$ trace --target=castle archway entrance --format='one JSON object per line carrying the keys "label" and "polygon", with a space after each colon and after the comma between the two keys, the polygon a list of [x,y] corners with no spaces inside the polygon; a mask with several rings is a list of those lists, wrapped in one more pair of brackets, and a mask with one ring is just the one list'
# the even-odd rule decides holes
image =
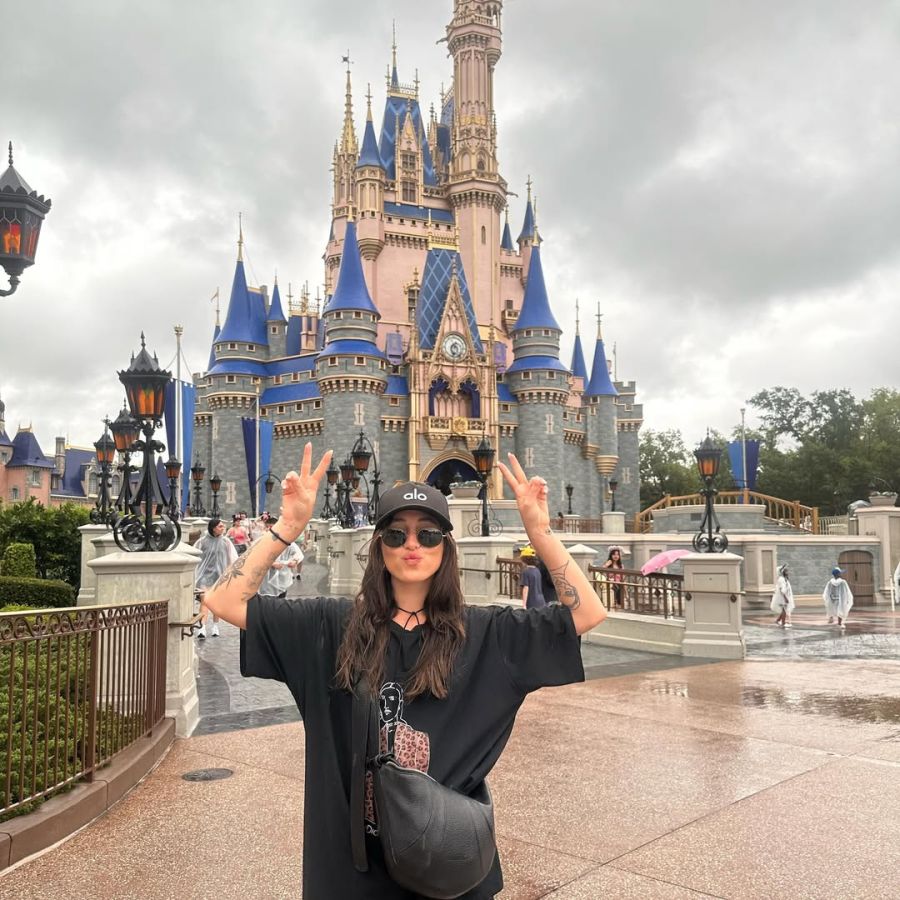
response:
{"label": "castle archway entrance", "polygon": [[425,482],[440,490],[446,495],[451,493],[450,485],[457,482],[474,481],[480,481],[478,474],[469,462],[460,458],[451,457],[438,462],[424,477]]}

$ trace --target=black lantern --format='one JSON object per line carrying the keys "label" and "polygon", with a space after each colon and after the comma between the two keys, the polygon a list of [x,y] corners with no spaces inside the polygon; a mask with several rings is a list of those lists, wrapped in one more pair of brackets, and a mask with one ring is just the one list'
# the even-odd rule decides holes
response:
{"label": "black lantern", "polygon": [[270,473],[268,473],[265,480],[264,485],[266,494],[271,495],[273,491],[276,481],[275,477]]}
{"label": "black lantern", "polygon": [[206,469],[202,464],[198,455],[195,459],[194,465],[190,468],[191,477],[194,483],[194,502],[190,509],[191,515],[195,517],[204,517],[206,512],[202,505],[201,492]]}
{"label": "black lantern", "polygon": [[165,446],[153,437],[155,429],[160,426],[165,407],[165,389],[171,378],[171,373],[160,368],[156,355],[151,356],[146,349],[145,338],[141,333],[141,349],[137,356],[132,355],[131,363],[127,370],[119,372],[119,378],[125,388],[131,414],[137,421],[142,438],[133,442],[131,450],[141,452],[143,456],[140,482],[134,495],[127,494],[129,514],[116,521],[113,534],[119,548],[128,551],[164,551],[172,549],[181,539],[180,524],[163,511],[166,499],[159,482],[156,454],[164,452]]}
{"label": "black lantern", "polygon": [[93,524],[113,525],[116,519],[115,512],[112,506],[109,489],[110,485],[110,470],[114,460],[116,448],[114,441],[109,436],[110,419],[106,418],[104,422],[104,431],[98,441],[94,443],[96,459],[100,467],[100,472],[97,498],[94,509],[90,512],[90,519]]}
{"label": "black lantern", "polygon": [[574,490],[573,485],[567,483],[565,486],[565,490],[567,497],[568,504],[567,513],[568,515],[572,515],[572,495]]}
{"label": "black lantern", "polygon": [[694,452],[699,472],[704,484],[700,492],[705,501],[705,508],[699,531],[693,538],[692,544],[695,552],[724,552],[728,546],[728,537],[721,532],[714,506],[714,499],[718,492],[713,484],[718,473],[722,450],[714,444],[708,432],[707,436]]}
{"label": "black lantern", "polygon": [[120,512],[128,508],[130,504],[130,478],[132,470],[130,464],[132,448],[140,436],[140,424],[130,414],[124,405],[118,417],[111,423],[110,428],[116,448],[120,455],[122,462],[119,468],[122,475],[122,485],[119,496],[115,505]]}
{"label": "black lantern", "polygon": [[355,523],[355,517],[351,500],[352,480],[356,472],[349,457],[339,466],[341,481],[337,486],[338,494],[337,511],[340,523],[342,528],[352,528]]}
{"label": "black lantern", "polygon": [[168,510],[170,518],[177,521],[180,516],[180,510],[177,496],[178,490],[178,481],[181,470],[181,462],[172,453],[164,465],[167,477],[169,481],[169,499]]}
{"label": "black lantern", "polygon": [[212,493],[212,508],[210,514],[212,518],[220,518],[220,511],[218,505],[218,493],[221,487],[222,480],[217,473],[210,478],[209,483]]}
{"label": "black lantern", "polygon": [[488,518],[487,497],[488,491],[487,482],[493,466],[495,452],[484,434],[480,443],[473,451],[476,470],[482,482],[482,508],[481,537],[487,537],[491,534]]}
{"label": "black lantern", "polygon": [[[351,450],[350,457],[356,476],[356,482],[351,481],[354,491],[362,480],[365,489],[367,502],[367,521],[371,524],[375,523],[380,497],[380,486],[382,482],[377,456],[374,445],[362,429]],[[371,492],[370,489],[370,478],[371,473]],[[370,461],[372,466],[370,473]]]}
{"label": "black lantern", "polygon": [[611,479],[609,482],[609,487],[611,494],[611,511],[614,512],[616,511],[616,493],[618,486],[618,481],[615,479]]}
{"label": "black lantern", "polygon": [[[329,519],[337,516],[337,507],[331,506],[331,488],[337,484],[338,477],[340,473],[332,460],[326,472],[325,500],[319,516],[323,519]],[[337,489],[335,493],[337,497]]]}
{"label": "black lantern", "polygon": [[332,461],[327,470],[326,471],[327,483],[332,486],[336,484],[340,473],[338,469]]}
{"label": "black lantern", "polygon": [[12,145],[10,141],[9,146],[9,166],[0,179],[0,262],[9,277],[11,287],[7,290],[0,290],[0,296],[8,296],[15,292],[23,271],[34,263],[42,222],[51,207],[51,201],[30,188],[14,167]]}

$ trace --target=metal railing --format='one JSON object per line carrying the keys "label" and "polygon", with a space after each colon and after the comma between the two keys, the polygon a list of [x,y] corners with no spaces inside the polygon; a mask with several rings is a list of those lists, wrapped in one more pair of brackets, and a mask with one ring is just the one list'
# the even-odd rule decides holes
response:
{"label": "metal railing", "polygon": [[[715,505],[738,505],[755,504],[764,506],[763,516],[771,522],[812,534],[820,534],[819,515],[818,507],[807,506],[797,501],[788,501],[750,490],[720,491],[715,498]],[[653,512],[662,509],[691,505],[702,505],[705,501],[700,492],[695,494],[676,496],[666,495],[657,502],[636,514],[634,520],[634,532],[639,533],[648,533],[652,530]]]}
{"label": "metal railing", "polygon": [[587,533],[598,534],[603,533],[602,518],[587,518],[589,517],[568,518],[556,517],[551,519],[550,525],[553,530],[560,533]]}
{"label": "metal railing", "polygon": [[0,707],[0,819],[32,810],[40,800],[79,780],[93,781],[95,771],[156,726],[165,716],[167,621],[167,601],[109,607],[87,607],[0,614],[0,696],[6,695]]}
{"label": "metal railing", "polygon": [[499,578],[498,595],[515,600],[521,600],[521,590],[519,586],[519,579],[523,563],[518,559],[497,557],[496,561]]}
{"label": "metal railing", "polygon": [[640,571],[625,569],[614,569],[591,565],[588,570],[594,589],[607,609],[666,618],[683,617],[683,576],[658,573],[643,575]]}

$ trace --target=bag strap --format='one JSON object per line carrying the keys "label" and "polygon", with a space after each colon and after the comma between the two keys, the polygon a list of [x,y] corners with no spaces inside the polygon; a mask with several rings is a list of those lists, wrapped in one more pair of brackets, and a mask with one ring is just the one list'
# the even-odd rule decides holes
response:
{"label": "bag strap", "polygon": [[351,733],[350,837],[353,862],[356,869],[361,872],[368,871],[365,837],[365,783],[367,748],[370,738],[370,712],[372,704],[366,678],[362,677],[354,685],[352,706]]}

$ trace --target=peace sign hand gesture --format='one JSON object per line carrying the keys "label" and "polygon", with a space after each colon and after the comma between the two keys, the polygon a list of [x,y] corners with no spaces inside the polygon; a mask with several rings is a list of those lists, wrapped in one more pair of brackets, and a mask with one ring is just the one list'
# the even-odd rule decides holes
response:
{"label": "peace sign hand gesture", "polygon": [[508,453],[509,467],[498,461],[497,465],[514,494],[522,521],[529,538],[549,532],[550,519],[548,505],[548,488],[546,480],[538,476],[528,478],[514,454]]}
{"label": "peace sign hand gesture", "polygon": [[312,515],[320,483],[330,463],[333,451],[329,450],[325,452],[315,469],[312,469],[312,450],[311,443],[307,442],[304,448],[299,472],[293,471],[288,473],[282,483],[282,501],[280,523],[298,534],[305,528]]}

